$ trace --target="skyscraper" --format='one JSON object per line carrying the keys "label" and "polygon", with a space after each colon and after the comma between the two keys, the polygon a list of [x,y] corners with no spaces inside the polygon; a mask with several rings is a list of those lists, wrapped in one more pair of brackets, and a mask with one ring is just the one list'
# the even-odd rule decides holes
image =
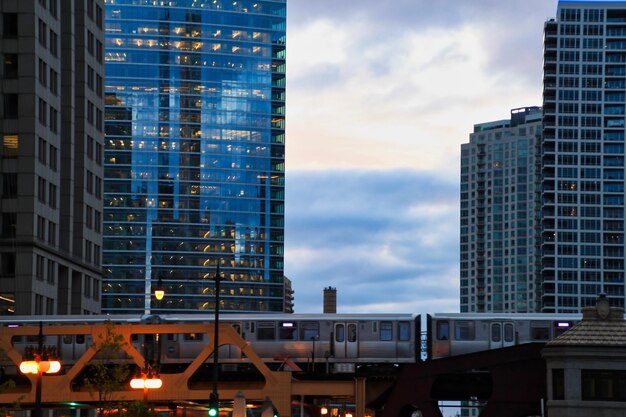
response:
{"label": "skyscraper", "polygon": [[593,304],[597,293],[606,292],[613,306],[624,306],[624,250],[624,178],[626,59],[626,2],[560,1],[556,19],[545,22],[543,110],[544,108],[542,223],[543,234],[542,285],[542,310],[546,312],[572,312]]}
{"label": "skyscraper", "polygon": [[533,312],[538,306],[538,245],[539,241],[536,230],[539,205],[537,200],[539,183],[539,152],[542,123],[542,113],[539,107],[512,109],[510,119],[477,124],[470,136],[470,142],[461,146],[461,231],[460,235],[461,277],[461,312]]}
{"label": "skyscraper", "polygon": [[[103,312],[116,313],[213,310],[214,278],[218,265],[222,274],[221,310],[226,311],[284,311],[286,303],[283,281],[285,70],[286,0],[172,0],[168,1],[106,0],[106,128],[104,212],[104,262]],[[157,304],[150,295],[153,287],[161,281],[167,296]]]}
{"label": "skyscraper", "polygon": [[100,311],[102,182],[103,128],[103,4],[101,0],[69,2],[57,0],[0,1],[0,50],[3,60],[0,80],[2,105],[0,172],[2,179],[0,197],[0,314],[72,314],[95,313]]}

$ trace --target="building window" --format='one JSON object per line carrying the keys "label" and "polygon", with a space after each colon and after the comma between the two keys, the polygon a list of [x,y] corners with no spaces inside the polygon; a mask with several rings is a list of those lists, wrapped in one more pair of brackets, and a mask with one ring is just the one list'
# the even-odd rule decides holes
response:
{"label": "building window", "polygon": [[50,145],[49,151],[49,165],[52,170],[56,172],[57,170],[57,157],[58,159],[57,153],[57,149],[54,145]]}
{"label": "building window", "polygon": [[5,134],[3,137],[3,158],[17,158],[19,154],[19,136],[15,134]]}
{"label": "building window", "polygon": [[4,117],[7,119],[14,119],[18,118],[18,94],[14,93],[8,93],[4,95]]}
{"label": "building window", "polygon": [[38,200],[43,203],[47,202],[46,201],[46,181],[43,177],[38,177]]}
{"label": "building window", "polygon": [[43,281],[44,279],[45,260],[43,256],[40,255],[36,255],[36,261],[35,276],[38,280]]}
{"label": "building window", "polygon": [[16,54],[6,53],[8,54],[4,54],[4,79],[12,79],[17,78],[18,74],[18,55]]}
{"label": "building window", "polygon": [[45,240],[46,226],[46,222],[45,218],[41,216],[37,216],[37,238],[42,241]]}
{"label": "building window", "polygon": [[58,96],[58,73],[50,67],[50,90],[54,95]]}
{"label": "building window", "polygon": [[87,147],[86,152],[87,156],[89,159],[93,159],[94,145],[94,141],[93,137],[89,136],[87,136]]}
{"label": "building window", "polygon": [[56,225],[54,222],[50,221],[48,225],[48,243],[52,245],[56,245]]}
{"label": "building window", "polygon": [[0,273],[4,276],[15,276],[15,254],[11,252],[6,252],[1,254],[0,259]]}
{"label": "building window", "polygon": [[16,229],[17,213],[2,213],[2,223],[1,225],[2,229],[0,232],[2,237],[9,238],[14,238],[16,235]]}
{"label": "building window", "polygon": [[38,118],[40,123],[45,126],[47,125],[47,114],[48,110],[46,102],[41,98],[39,99],[38,114]]}
{"label": "building window", "polygon": [[58,57],[58,35],[52,30],[50,30],[50,50],[51,54],[55,57]]}
{"label": "building window", "polygon": [[57,186],[51,183],[49,185],[48,203],[51,208],[56,208],[57,206]]}
{"label": "building window", "polygon": [[58,133],[58,111],[50,105],[50,131],[54,133]]}
{"label": "building window", "polygon": [[85,223],[87,228],[92,229],[93,227],[93,209],[91,206],[87,205],[85,207]]}
{"label": "building window", "polygon": [[17,173],[2,173],[3,182],[2,197],[5,198],[17,198]]}
{"label": "building window", "polygon": [[583,369],[581,372],[581,392],[583,401],[626,401],[626,371],[620,370],[589,370]]}
{"label": "building window", "polygon": [[3,36],[6,38],[14,38],[18,36],[18,17],[17,13],[3,13]]}
{"label": "building window", "polygon": [[97,210],[94,210],[94,230],[98,233],[102,232],[101,231],[101,223],[102,221],[101,216],[101,212]]}
{"label": "building window", "polygon": [[40,84],[44,86],[44,87],[47,86],[47,78],[48,70],[47,65],[44,60],[40,59],[39,58],[38,72],[39,80]]}
{"label": "building window", "polygon": [[56,280],[55,275],[56,277],[56,265],[54,261],[52,260],[48,260],[47,263],[47,282],[51,284],[54,284]]}
{"label": "building window", "polygon": [[47,47],[47,27],[44,21],[40,19],[39,18],[38,27],[39,31],[38,29],[39,42],[44,48]]}

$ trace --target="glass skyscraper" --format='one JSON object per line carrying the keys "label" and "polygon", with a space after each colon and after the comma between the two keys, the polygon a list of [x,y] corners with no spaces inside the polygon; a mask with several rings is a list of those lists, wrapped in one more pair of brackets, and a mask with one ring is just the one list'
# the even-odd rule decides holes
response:
{"label": "glass skyscraper", "polygon": [[[104,313],[183,312],[212,311],[214,307],[214,278],[218,264],[223,277],[220,303],[222,311],[283,311],[285,302],[283,280],[285,104],[285,58],[286,0],[167,0],[105,0],[105,152],[103,278],[102,308]],[[150,294],[160,279],[165,289],[166,297],[158,303]]]}

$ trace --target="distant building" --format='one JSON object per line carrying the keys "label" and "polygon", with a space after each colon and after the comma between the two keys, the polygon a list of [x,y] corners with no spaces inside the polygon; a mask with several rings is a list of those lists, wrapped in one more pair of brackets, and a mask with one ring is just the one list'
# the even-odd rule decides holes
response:
{"label": "distant building", "polygon": [[625,166],[626,2],[559,1],[556,19],[546,22],[544,37],[544,111],[542,209],[542,312],[580,312],[583,307],[594,304],[596,294],[605,292],[613,306],[624,307],[625,241],[624,237],[625,207],[624,170]]}
{"label": "distant building", "polygon": [[87,314],[100,312],[102,229],[103,119],[103,0],[69,2],[58,0],[32,1],[2,1],[0,8],[0,50],[3,60],[0,79],[1,111],[0,135],[2,142],[0,157],[0,314],[40,315],[45,314]]}
{"label": "distant building", "polygon": [[292,287],[292,281],[285,276],[284,279],[284,302],[283,311],[287,313],[294,313],[294,291]]}
{"label": "distant building", "polygon": [[[104,282],[102,301],[104,313],[189,312],[213,311],[214,305],[214,275],[219,265],[222,276],[220,303],[223,312],[280,312],[289,307],[284,280],[284,232],[286,0],[235,1],[210,0],[143,1],[117,0],[106,3],[106,118],[104,242],[103,260]],[[161,279],[166,297],[156,305],[150,293]]]}
{"label": "distant building", "polygon": [[538,235],[535,231],[538,224],[539,149],[542,124],[541,107],[526,107],[512,110],[510,119],[478,124],[474,126],[469,143],[463,144],[461,148],[460,271],[461,275],[460,296],[461,312],[532,312],[538,309]]}

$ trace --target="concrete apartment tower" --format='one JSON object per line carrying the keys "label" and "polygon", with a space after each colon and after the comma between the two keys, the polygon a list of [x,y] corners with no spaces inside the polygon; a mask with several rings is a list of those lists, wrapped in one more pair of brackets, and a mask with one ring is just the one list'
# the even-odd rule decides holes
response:
{"label": "concrete apartment tower", "polygon": [[557,18],[545,23],[543,108],[544,116],[543,152],[542,231],[541,311],[546,312],[580,312],[583,307],[594,305],[597,294],[605,291],[612,306],[624,307],[624,276],[625,270],[624,209],[626,69],[626,2],[592,2],[562,1],[558,3]]}
{"label": "concrete apartment tower", "polygon": [[[214,279],[218,266],[222,277],[220,301],[222,312],[280,312],[292,309],[292,300],[284,284],[284,200],[286,0],[191,0],[157,1],[115,0],[106,3],[106,118],[104,242],[103,261],[104,274],[103,311],[109,313],[213,312],[214,306]],[[165,298],[158,302],[150,295],[160,282],[165,290]]]}
{"label": "concrete apartment tower", "polygon": [[2,141],[0,160],[0,314],[87,314],[100,312],[102,230],[103,124],[104,105],[103,96],[103,0],[2,0],[0,4],[0,53],[3,59],[0,78],[1,112],[0,137]]}
{"label": "concrete apartment tower", "polygon": [[461,312],[534,312],[538,306],[538,238],[536,229],[539,205],[538,200],[541,124],[542,113],[540,107],[528,107],[511,110],[511,119],[476,124],[468,142],[461,147],[461,205],[460,212],[461,226],[460,237],[461,275],[460,298]]}

